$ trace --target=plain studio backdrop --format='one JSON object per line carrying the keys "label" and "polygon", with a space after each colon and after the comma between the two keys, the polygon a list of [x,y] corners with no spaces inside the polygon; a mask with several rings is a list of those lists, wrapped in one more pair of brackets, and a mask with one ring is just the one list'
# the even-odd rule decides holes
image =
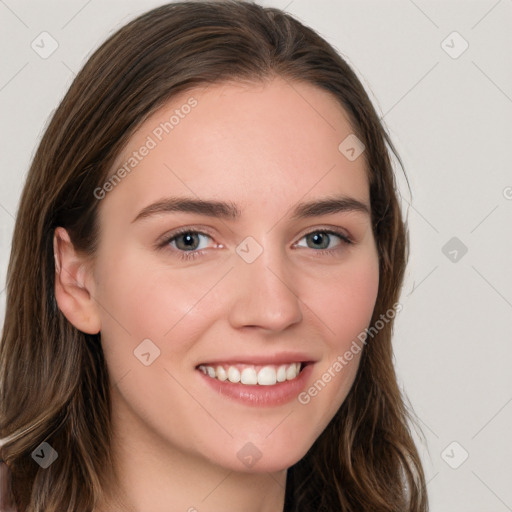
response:
{"label": "plain studio backdrop", "polygon": [[[512,170],[510,152],[512,144],[512,0],[452,1],[400,0],[391,1],[301,0],[267,0],[259,3],[284,9],[324,36],[352,65],[370,95],[404,161],[411,192],[399,167],[396,171],[410,231],[411,253],[394,336],[395,357],[400,383],[419,418],[426,439],[424,444],[418,437],[433,512],[512,512],[512,369]],[[0,195],[0,326],[5,312],[5,279],[15,216],[26,173],[48,119],[88,56],[115,30],[143,12],[164,3],[159,1],[125,0],[101,2],[97,0],[47,1],[0,0],[0,33],[2,60],[0,71],[1,136]]]}

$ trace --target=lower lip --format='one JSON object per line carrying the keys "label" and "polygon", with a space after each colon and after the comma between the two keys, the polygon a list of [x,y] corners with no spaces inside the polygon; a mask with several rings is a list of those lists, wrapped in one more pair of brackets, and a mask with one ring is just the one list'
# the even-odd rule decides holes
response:
{"label": "lower lip", "polygon": [[232,383],[229,381],[223,381],[207,376],[202,371],[197,370],[199,374],[211,388],[220,394],[247,405],[265,407],[277,406],[291,401],[297,398],[300,393],[305,387],[308,379],[312,371],[313,364],[308,364],[295,379],[270,386],[258,385],[246,385],[238,383]]}

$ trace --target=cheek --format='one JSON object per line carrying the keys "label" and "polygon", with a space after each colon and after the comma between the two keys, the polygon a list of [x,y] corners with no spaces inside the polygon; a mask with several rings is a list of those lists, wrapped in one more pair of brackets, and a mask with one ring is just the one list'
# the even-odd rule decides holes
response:
{"label": "cheek", "polygon": [[211,271],[203,273],[199,270],[188,272],[170,271],[169,266],[147,261],[142,254],[136,251],[111,251],[112,257],[97,266],[97,287],[95,291],[102,324],[101,332],[103,349],[114,380],[131,368],[138,368],[140,364],[134,356],[134,352],[144,340],[150,339],[160,351],[160,362],[171,357],[179,359],[188,352],[199,334],[209,327],[214,309],[210,303],[207,309],[203,303],[216,279]]}
{"label": "cheek", "polygon": [[[341,286],[340,296],[337,303],[337,310],[331,312],[337,322],[336,326],[340,332],[346,333],[351,340],[355,338],[368,327],[373,313],[378,292],[379,279],[378,272],[370,272],[360,275],[356,275]],[[348,339],[345,335],[343,339]]]}
{"label": "cheek", "polygon": [[325,349],[324,356],[316,371],[312,386],[298,398],[300,404],[311,404],[317,408],[316,417],[319,423],[325,427],[342,404],[350,390],[357,373],[363,348],[361,337],[369,326],[374,309],[379,285],[378,257],[374,256],[365,261],[361,259],[358,263],[340,272],[329,280],[324,280],[316,290],[316,295],[309,294],[308,304],[315,304],[315,312],[323,325]]}
{"label": "cheek", "polygon": [[327,338],[332,349],[341,350],[348,346],[363,331],[367,328],[371,320],[379,288],[379,280],[378,257],[373,256],[365,258],[331,276],[316,285],[314,295],[310,294],[307,303],[315,307],[315,312],[324,323],[329,334]]}
{"label": "cheek", "polygon": [[200,280],[193,279],[179,272],[170,271],[168,266],[157,264],[149,260],[144,253],[132,250],[132,254],[125,250],[120,258],[112,257],[104,264],[98,267],[98,281],[97,295],[104,310],[102,314],[105,329],[114,323],[136,336],[153,336],[160,338],[184,315],[188,312],[204,291]]}
{"label": "cheek", "polygon": [[378,257],[369,252],[356,259],[354,263],[338,269],[336,273],[317,281],[314,294],[310,293],[306,302],[315,312],[310,318],[319,317],[317,324],[323,333],[324,353],[312,377],[310,385],[297,397],[304,413],[302,426],[312,434],[308,442],[313,443],[319,434],[330,422],[346,398],[356,377],[363,348],[358,336],[369,326],[377,298],[379,282]]}

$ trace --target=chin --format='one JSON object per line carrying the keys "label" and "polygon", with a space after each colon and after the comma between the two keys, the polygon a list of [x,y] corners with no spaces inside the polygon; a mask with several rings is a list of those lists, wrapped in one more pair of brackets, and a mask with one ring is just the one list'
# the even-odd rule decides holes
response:
{"label": "chin", "polygon": [[[247,442],[241,448],[237,450],[235,458],[225,458],[220,465],[231,471],[256,474],[261,473],[274,473],[286,470],[302,459],[306,454],[311,446],[310,444],[302,447],[295,445],[293,448],[287,449],[283,446],[277,448],[271,445],[263,446],[262,442],[259,449],[257,443]],[[219,464],[219,459],[214,459],[211,461]]]}

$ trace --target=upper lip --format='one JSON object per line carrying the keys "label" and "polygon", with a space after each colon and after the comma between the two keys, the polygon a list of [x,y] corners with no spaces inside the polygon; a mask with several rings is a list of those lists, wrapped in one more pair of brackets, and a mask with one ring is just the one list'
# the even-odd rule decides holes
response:
{"label": "upper lip", "polygon": [[209,359],[205,359],[196,366],[205,365],[236,364],[259,365],[277,365],[289,363],[312,363],[316,361],[312,356],[304,353],[299,353],[284,352],[271,355],[243,355],[235,356],[231,355],[225,358],[215,357]]}

